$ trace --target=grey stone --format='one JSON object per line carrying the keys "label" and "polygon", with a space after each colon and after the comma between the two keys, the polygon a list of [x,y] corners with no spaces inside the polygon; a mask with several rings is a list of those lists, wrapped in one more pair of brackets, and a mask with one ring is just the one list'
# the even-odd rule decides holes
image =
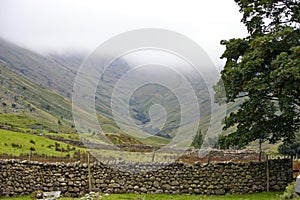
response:
{"label": "grey stone", "polygon": [[133,188],[135,191],[139,191],[139,186],[135,185],[137,186],[133,186],[135,187]]}
{"label": "grey stone", "polygon": [[296,179],[296,183],[295,190],[296,193],[300,194],[300,175],[298,175]]}

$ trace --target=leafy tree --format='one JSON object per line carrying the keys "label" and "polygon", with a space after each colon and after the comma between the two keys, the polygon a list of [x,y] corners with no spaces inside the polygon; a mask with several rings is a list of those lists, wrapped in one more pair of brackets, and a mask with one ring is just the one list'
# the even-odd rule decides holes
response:
{"label": "leafy tree", "polygon": [[287,141],[279,145],[278,150],[279,153],[285,155],[287,155],[299,158],[300,152],[300,133],[299,131],[296,135],[295,139],[291,140],[292,141]]}
{"label": "leafy tree", "polygon": [[295,157],[297,157],[300,152],[300,143],[298,142],[289,142],[287,143],[282,144],[278,147],[278,151],[280,154],[287,155]]}
{"label": "leafy tree", "polygon": [[203,141],[203,136],[200,129],[199,128],[196,134],[193,138],[192,147],[193,145],[196,149],[200,149],[202,145]]}
{"label": "leafy tree", "polygon": [[[221,73],[221,79],[214,88],[216,92],[215,99],[217,103],[232,102],[240,98],[244,100],[239,109],[225,118],[225,123],[224,130],[232,127],[236,127],[236,131],[228,135],[219,138],[219,145],[224,148],[236,147],[241,148],[253,141],[258,140],[260,144],[265,141],[272,143],[282,140],[286,143],[292,140],[295,136],[295,132],[299,130],[300,122],[300,34],[299,26],[300,22],[300,4],[298,0],[235,0],[243,14],[242,22],[246,25],[249,33],[249,37],[226,40],[220,42],[227,47],[221,58],[226,59],[226,63],[224,68]],[[224,86],[226,96],[222,95],[222,83]]]}

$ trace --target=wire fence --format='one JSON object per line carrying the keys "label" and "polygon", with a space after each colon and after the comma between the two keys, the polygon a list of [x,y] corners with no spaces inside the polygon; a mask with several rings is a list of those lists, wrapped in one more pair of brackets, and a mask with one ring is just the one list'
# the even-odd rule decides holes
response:
{"label": "wire fence", "polygon": [[[143,163],[150,162],[156,162],[171,163],[177,161],[191,164],[197,162],[201,163],[222,162],[234,162],[265,161],[268,159],[275,159],[290,158],[289,156],[277,155],[270,155],[262,154],[259,160],[259,153],[255,152],[235,152],[231,151],[227,152],[221,151],[210,151],[207,155],[203,156],[198,156],[197,151],[187,152],[179,156],[176,154],[169,153],[145,152],[125,152],[109,151],[105,150],[97,154],[96,158],[88,152],[77,152],[71,156],[70,155],[64,156],[38,154],[38,152],[18,155],[0,154],[0,159],[8,159],[27,160],[32,161],[53,163],[56,162],[62,162],[66,163],[79,162],[83,163],[92,162],[97,162],[99,161],[105,164],[111,164],[123,161],[130,162],[139,162]],[[299,171],[300,169],[300,160],[299,162]],[[295,163],[298,160],[294,159]]]}
{"label": "wire fence", "polygon": [[[74,162],[78,162],[87,163],[88,161],[88,157],[87,153],[81,153],[80,155],[72,156],[74,157],[68,156],[64,156],[66,157],[60,156],[44,155],[34,154],[30,154],[29,152],[29,154],[13,155],[4,154],[0,154],[0,159],[15,159],[23,161],[24,160],[34,161],[41,162],[46,162],[50,163],[61,162],[69,163]],[[97,160],[93,158],[95,157],[90,157],[90,161],[93,162]]]}

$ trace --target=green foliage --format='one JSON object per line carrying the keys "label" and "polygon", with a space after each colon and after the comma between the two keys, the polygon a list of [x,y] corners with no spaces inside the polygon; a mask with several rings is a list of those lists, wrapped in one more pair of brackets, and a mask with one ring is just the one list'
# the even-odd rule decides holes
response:
{"label": "green foliage", "polygon": [[34,147],[30,147],[30,151],[35,151],[35,148]]}
{"label": "green foliage", "polygon": [[11,145],[12,148],[20,148],[18,149],[22,148],[22,145],[17,144],[13,142]]}
{"label": "green foliage", "polygon": [[[240,148],[258,139],[261,141],[268,141],[274,143],[280,140],[287,142],[293,140],[296,132],[300,127],[300,50],[299,9],[299,2],[295,1],[265,1],[235,0],[243,13],[243,20],[251,36],[244,38],[232,39],[228,41],[222,41],[221,44],[225,45],[226,49],[221,58],[226,58],[226,64],[221,73],[221,79],[215,87],[216,95],[215,101],[219,103],[233,102],[241,98],[244,100],[239,109],[225,118],[225,131],[231,127],[236,127],[236,131],[226,136],[221,137],[219,141],[220,145],[227,148],[234,146]],[[226,96],[220,95],[223,91],[219,89],[224,82]],[[268,18],[271,20],[267,25],[264,18]],[[278,11],[287,11],[284,16]]]}
{"label": "green foliage", "polygon": [[278,147],[278,151],[280,154],[287,155],[295,157],[299,154],[300,154],[300,142],[287,142],[282,144]]}
{"label": "green foliage", "polygon": [[251,35],[262,35],[266,32],[271,31],[278,27],[288,26],[292,26],[300,23],[300,4],[298,0],[259,0],[255,1],[251,0],[234,0],[240,6],[240,10],[243,14],[242,22],[245,24],[248,30]]}
{"label": "green foliage", "polygon": [[128,135],[122,134],[106,134],[106,137],[114,144],[119,144],[136,145],[142,145],[142,144],[139,140],[132,138],[134,137],[129,137]]}
{"label": "green foliage", "polygon": [[300,131],[294,135],[296,136],[294,140],[284,142],[278,146],[278,151],[280,154],[287,155],[295,157],[299,157],[300,153]]}
{"label": "green foliage", "polygon": [[282,196],[281,194],[281,200],[295,199],[299,199],[299,196],[295,191],[296,182],[293,182],[289,184],[286,188],[283,194]]}
{"label": "green foliage", "polygon": [[42,199],[43,197],[43,191],[39,190],[32,192],[30,196],[30,198],[34,200],[35,199]]}
{"label": "green foliage", "polygon": [[200,129],[199,128],[196,134],[193,138],[192,147],[193,145],[196,149],[200,149],[202,145],[203,141],[203,136]]}

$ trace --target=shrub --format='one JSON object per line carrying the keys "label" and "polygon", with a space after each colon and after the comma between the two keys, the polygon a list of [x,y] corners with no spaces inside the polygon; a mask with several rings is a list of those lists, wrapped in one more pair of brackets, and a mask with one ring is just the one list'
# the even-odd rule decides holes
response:
{"label": "shrub", "polygon": [[282,200],[293,199],[298,199],[299,197],[299,196],[295,191],[296,182],[293,182],[289,184],[286,188],[283,194],[282,196],[281,194],[281,198]]}
{"label": "shrub", "polygon": [[16,144],[17,143],[13,143],[10,145],[14,148],[22,148],[22,145]]}
{"label": "shrub", "polygon": [[50,105],[46,105],[45,109],[46,108],[48,110],[52,109],[51,108],[51,106]]}
{"label": "shrub", "polygon": [[32,200],[33,199],[43,199],[43,192],[41,190],[37,190],[37,191],[32,192],[30,196]]}
{"label": "shrub", "polygon": [[199,128],[196,134],[193,138],[193,140],[192,144],[196,149],[200,149],[202,145],[203,141],[203,136],[200,129]]}
{"label": "shrub", "polygon": [[50,144],[46,146],[48,147],[46,148],[50,148],[50,149],[55,146],[51,144]]}
{"label": "shrub", "polygon": [[30,144],[31,143],[35,145],[35,141],[34,140],[30,140]]}
{"label": "shrub", "polygon": [[55,149],[55,151],[57,151],[61,152],[62,150],[62,149],[56,146]]}

